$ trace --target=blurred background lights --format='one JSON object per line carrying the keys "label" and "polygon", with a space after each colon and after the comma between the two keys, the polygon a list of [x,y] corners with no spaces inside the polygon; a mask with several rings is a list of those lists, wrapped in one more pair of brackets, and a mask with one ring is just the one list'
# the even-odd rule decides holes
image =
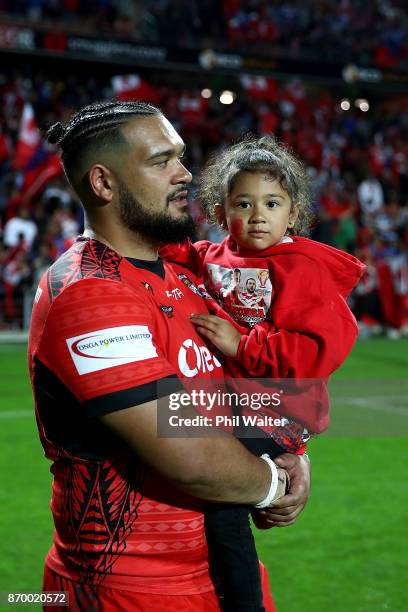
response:
{"label": "blurred background lights", "polygon": [[232,104],[235,99],[236,95],[234,92],[228,90],[224,90],[220,95],[219,99],[222,104],[228,105]]}
{"label": "blurred background lights", "polygon": [[346,111],[350,109],[350,103],[348,99],[343,99],[340,104],[341,109],[344,111]]}
{"label": "blurred background lights", "polygon": [[368,101],[365,99],[357,99],[355,102],[356,106],[363,112],[367,112],[368,111],[370,107]]}
{"label": "blurred background lights", "polygon": [[204,88],[201,92],[201,96],[206,99],[211,98],[212,94],[212,90],[208,88]]}

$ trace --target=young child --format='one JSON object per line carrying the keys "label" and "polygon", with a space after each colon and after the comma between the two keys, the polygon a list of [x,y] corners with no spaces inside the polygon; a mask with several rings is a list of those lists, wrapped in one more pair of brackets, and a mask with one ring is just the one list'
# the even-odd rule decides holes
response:
{"label": "young child", "polygon": [[[212,158],[201,175],[200,198],[210,221],[216,220],[229,234],[220,245],[204,241],[163,248],[161,255],[202,275],[208,292],[227,315],[214,308],[212,315],[192,315],[191,319],[200,333],[225,355],[227,374],[234,379],[252,377],[256,378],[325,379],[341,364],[350,352],[358,333],[356,322],[346,303],[346,298],[361,276],[364,267],[354,256],[300,236],[308,233],[311,218],[309,181],[303,165],[283,144],[268,136],[259,138],[247,137]],[[207,529],[210,552],[217,560],[227,610],[262,610],[255,549],[248,525],[248,509],[214,506],[207,514]],[[304,452],[308,434],[324,431],[329,424],[328,403],[324,381],[314,403],[308,394],[286,406],[285,427],[265,428],[265,437],[253,439],[240,436],[243,443],[256,454],[268,453],[272,459],[284,452]]]}

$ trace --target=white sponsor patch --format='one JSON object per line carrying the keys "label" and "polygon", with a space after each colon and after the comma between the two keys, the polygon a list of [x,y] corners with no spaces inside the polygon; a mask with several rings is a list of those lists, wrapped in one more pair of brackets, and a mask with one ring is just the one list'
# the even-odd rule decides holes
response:
{"label": "white sponsor patch", "polygon": [[138,325],[127,325],[99,330],[66,339],[71,356],[79,374],[82,375],[116,366],[157,357],[157,352],[152,341],[152,335],[149,330],[148,326]]}

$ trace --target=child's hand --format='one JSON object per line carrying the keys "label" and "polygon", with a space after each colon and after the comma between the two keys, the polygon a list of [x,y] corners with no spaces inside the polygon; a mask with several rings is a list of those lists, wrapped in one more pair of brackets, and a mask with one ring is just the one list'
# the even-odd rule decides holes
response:
{"label": "child's hand", "polygon": [[210,340],[225,356],[236,357],[239,344],[242,336],[231,323],[215,315],[207,315],[195,314],[190,317],[191,322],[195,325],[198,332]]}

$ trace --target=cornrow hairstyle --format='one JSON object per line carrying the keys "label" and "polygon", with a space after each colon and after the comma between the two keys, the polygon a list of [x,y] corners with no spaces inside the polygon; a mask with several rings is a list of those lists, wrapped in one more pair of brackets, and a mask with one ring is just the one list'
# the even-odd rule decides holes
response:
{"label": "cornrow hairstyle", "polygon": [[216,204],[224,205],[233,188],[236,178],[243,172],[264,173],[272,179],[278,181],[281,186],[289,195],[293,206],[299,206],[299,213],[293,228],[288,228],[288,234],[295,235],[308,235],[314,216],[312,210],[310,181],[303,163],[286,145],[269,135],[260,137],[248,134],[239,141],[213,154],[202,171],[199,182],[199,198],[210,223],[216,223],[215,208]]}
{"label": "cornrow hairstyle", "polygon": [[116,143],[125,143],[125,139],[118,128],[133,118],[138,117],[148,117],[162,115],[160,109],[150,104],[138,101],[119,102],[115,101],[93,103],[83,108],[76,113],[65,123],[58,122],[52,125],[46,132],[46,137],[49,143],[58,145],[61,150],[61,156],[68,179],[72,182],[72,168],[78,164],[81,156],[91,143],[96,146],[111,146]]}

